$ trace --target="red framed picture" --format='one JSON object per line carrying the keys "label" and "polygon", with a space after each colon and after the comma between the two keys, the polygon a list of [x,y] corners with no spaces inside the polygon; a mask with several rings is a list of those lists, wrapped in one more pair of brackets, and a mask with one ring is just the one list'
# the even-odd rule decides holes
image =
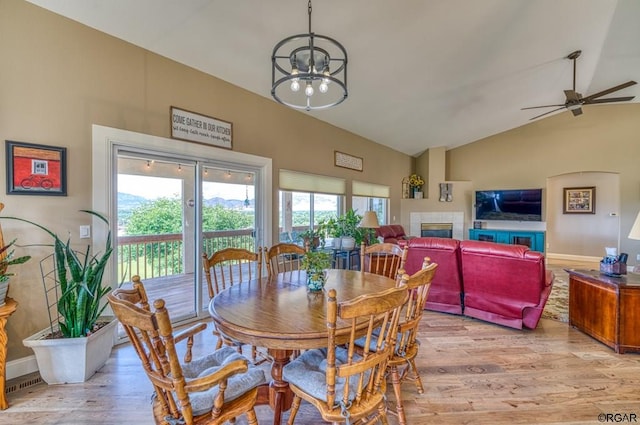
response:
{"label": "red framed picture", "polygon": [[67,196],[66,170],[66,148],[11,141],[6,140],[7,180],[7,194],[24,195]]}

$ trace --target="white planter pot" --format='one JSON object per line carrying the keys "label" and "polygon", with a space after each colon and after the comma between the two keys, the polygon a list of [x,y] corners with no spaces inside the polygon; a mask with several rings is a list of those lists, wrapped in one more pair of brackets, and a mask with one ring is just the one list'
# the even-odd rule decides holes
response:
{"label": "white planter pot", "polygon": [[8,280],[4,282],[0,282],[0,306],[2,306],[6,303],[5,299],[7,295],[8,291],[9,282]]}
{"label": "white planter pot", "polygon": [[355,245],[355,238],[351,237],[342,237],[341,240],[341,249],[344,250],[350,250],[354,249]]}
{"label": "white planter pot", "polygon": [[87,337],[52,339],[42,339],[52,331],[48,328],[23,340],[23,345],[33,349],[42,379],[49,384],[79,383],[88,380],[99,369],[105,364],[109,357],[116,340],[116,327],[118,322],[113,318],[107,318],[103,320],[111,320],[110,323]]}

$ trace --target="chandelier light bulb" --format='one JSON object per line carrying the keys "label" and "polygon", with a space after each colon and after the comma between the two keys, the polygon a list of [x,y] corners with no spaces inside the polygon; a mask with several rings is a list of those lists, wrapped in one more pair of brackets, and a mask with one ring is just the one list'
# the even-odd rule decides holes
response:
{"label": "chandelier light bulb", "polygon": [[311,82],[309,81],[306,86],[305,91],[306,96],[310,97],[314,94],[314,90]]}
{"label": "chandelier light bulb", "polygon": [[297,78],[295,79],[293,79],[290,86],[291,91],[296,92],[298,92],[300,88],[299,79]]}
{"label": "chandelier light bulb", "polygon": [[328,80],[324,78],[319,86],[319,91],[322,93],[326,93],[328,90]]}

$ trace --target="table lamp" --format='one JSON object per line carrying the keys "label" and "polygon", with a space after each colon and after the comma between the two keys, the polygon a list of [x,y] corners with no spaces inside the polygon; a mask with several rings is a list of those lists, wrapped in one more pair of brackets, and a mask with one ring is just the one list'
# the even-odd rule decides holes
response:
{"label": "table lamp", "polygon": [[640,211],[637,216],[629,234],[628,237],[630,239],[640,240]]}
{"label": "table lamp", "polygon": [[376,213],[373,211],[365,211],[362,219],[359,225],[359,227],[367,229],[365,238],[368,245],[370,245],[373,238],[372,235],[372,230],[380,227],[377,217]]}

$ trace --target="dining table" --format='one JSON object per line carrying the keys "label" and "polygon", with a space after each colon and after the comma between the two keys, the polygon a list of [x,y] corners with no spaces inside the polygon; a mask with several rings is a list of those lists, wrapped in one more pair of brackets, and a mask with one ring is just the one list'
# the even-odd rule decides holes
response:
{"label": "dining table", "polygon": [[[271,379],[266,400],[257,400],[259,404],[268,402],[274,413],[274,424],[280,424],[283,412],[290,409],[294,396],[282,375],[283,368],[290,360],[292,354],[301,350],[328,347],[328,336],[326,314],[327,291],[332,288],[336,289],[338,303],[363,295],[379,292],[395,286],[397,282],[387,277],[362,271],[341,269],[331,269],[326,271],[326,283],[323,291],[312,292],[307,289],[305,271],[301,270],[285,272],[269,277],[268,276],[234,285],[220,292],[210,301],[209,312],[219,332],[234,340],[258,347],[266,348],[268,354],[273,360],[271,366]],[[338,321],[336,334],[337,344],[349,341],[349,323]]]}

